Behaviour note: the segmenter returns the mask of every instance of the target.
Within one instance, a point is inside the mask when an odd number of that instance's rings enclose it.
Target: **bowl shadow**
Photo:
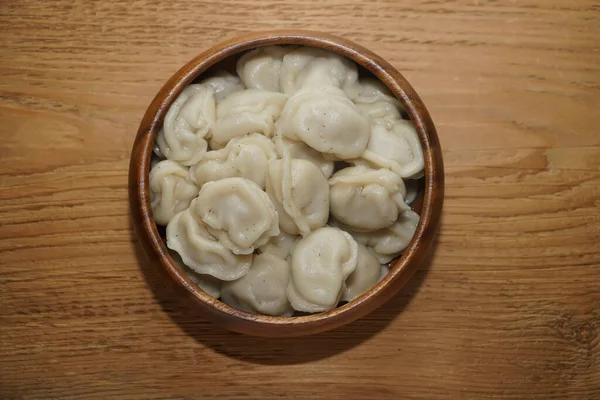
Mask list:
[[[132,225],[131,233],[138,264],[146,282],[163,311],[187,334],[192,337],[200,344],[218,353],[233,359],[252,363],[268,365],[285,365],[306,363],[343,353],[368,340],[387,327],[411,302],[419,290],[432,266],[433,257],[438,243],[437,236],[433,243],[427,259],[403,288],[390,301],[361,319],[339,328],[326,332],[309,336],[278,339],[257,337],[231,332],[208,320],[187,296],[183,289],[178,287],[164,272],[158,261],[154,262],[143,252]]]

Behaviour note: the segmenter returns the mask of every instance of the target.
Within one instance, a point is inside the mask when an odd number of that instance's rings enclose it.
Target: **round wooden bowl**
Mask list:
[[[129,183],[130,204],[137,236],[150,261],[158,262],[163,270],[177,283],[177,289],[191,296],[205,315],[215,322],[230,330],[253,335],[271,337],[286,337],[306,335],[330,330],[360,318],[383,304],[396,294],[426,259],[434,241],[442,210],[444,183],[442,156],[438,138],[432,119],[418,95],[404,77],[386,61],[367,49],[348,40],[324,33],[299,30],[277,30],[250,34],[232,39],[217,45],[194,58],[173,75],[158,93],[148,108],[142,120],[133,146],[130,164]],[[415,235],[402,255],[391,263],[389,274],[373,288],[356,299],[327,312],[291,317],[274,317],[251,314],[234,308],[208,295],[192,282],[172,259],[152,217],[149,192],[149,169],[155,137],[161,126],[166,112],[183,89],[203,74],[218,68],[232,69],[238,57],[247,50],[262,46],[284,44],[302,45],[322,48],[339,54],[358,64],[362,74],[371,74],[383,82],[403,104],[418,133],[423,150],[425,164],[423,184],[420,188],[420,198],[412,206],[421,216]]]

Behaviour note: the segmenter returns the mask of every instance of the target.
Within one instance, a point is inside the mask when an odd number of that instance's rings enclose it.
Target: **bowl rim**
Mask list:
[[[147,254],[157,256],[162,266],[176,283],[194,297],[213,320],[231,330],[261,336],[281,337],[298,336],[330,330],[356,320],[377,308],[398,292],[425,260],[435,237],[440,220],[443,201],[444,181],[442,154],[436,130],[428,111],[416,92],[404,77],[389,63],[373,52],[349,40],[326,33],[306,30],[271,30],[239,36],[215,45],[194,58],[174,73],[158,92],[147,109],[139,127],[134,143],[130,162],[129,179],[130,204],[136,232]],[[390,265],[390,272],[375,286],[352,301],[326,312],[290,317],[276,317],[249,313],[232,307],[210,296],[193,283],[171,257],[152,217],[149,190],[149,173],[152,152],[156,135],[167,111],[181,91],[210,67],[229,57],[257,47],[285,44],[310,46],[332,51],[349,59],[367,70],[384,83],[401,102],[415,126],[423,150],[425,183],[423,204],[417,229],[403,255]]]

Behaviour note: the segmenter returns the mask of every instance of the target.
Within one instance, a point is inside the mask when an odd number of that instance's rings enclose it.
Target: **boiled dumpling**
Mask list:
[[[418,214],[411,210],[407,210],[401,213],[397,221],[389,227],[373,232],[357,232],[348,230],[358,243],[362,244],[373,251],[378,260],[382,264],[387,263],[398,256],[408,245],[414,235],[420,219]]]
[[[273,142],[261,134],[255,133],[247,136],[233,138],[223,149],[207,152],[204,158],[197,165],[190,167],[190,177],[200,188],[204,183],[230,177],[243,177],[251,180],[264,189],[265,185],[265,178],[269,160],[277,158],[277,154]]]
[[[350,94],[354,94],[357,90],[358,71],[355,63],[339,55],[322,49],[307,47],[300,47],[291,51],[285,55],[281,66],[280,81],[280,86],[283,92],[291,95],[303,88],[308,87],[318,87],[331,86],[339,88]]]
[[[287,289],[288,297],[294,309],[299,311],[308,312],[326,311],[335,307],[338,303],[342,294],[346,278],[355,270],[358,260],[358,245],[351,235],[339,229],[330,227],[324,227],[313,232],[299,241],[293,250],[291,261],[292,277]]]
[[[375,124],[385,125],[389,129],[391,129],[395,121],[401,119],[401,114],[397,106],[391,103],[385,102],[377,102],[375,103],[356,103],[355,106],[360,113],[371,118]]]
[[[293,140],[300,140],[317,151],[334,156],[341,159],[348,159],[359,157],[366,149],[371,129],[368,119],[357,111],[354,105],[341,90],[333,87],[326,87],[321,89],[313,88],[302,89],[291,97],[284,106],[280,119],[277,124],[277,132]]]
[[[329,186],[326,179],[318,168],[311,162],[300,159],[285,158],[278,160],[272,160],[267,171],[266,190],[279,214],[279,224],[286,233],[307,235],[311,231],[326,225],[329,213]]]
[[[403,181],[398,175],[388,169],[372,169],[362,165],[345,168],[335,173],[329,181],[330,189],[330,206],[331,214],[339,221],[358,231],[372,231],[388,227],[396,221],[400,212],[409,208],[404,202],[406,191]]]
[[[283,57],[291,49],[281,46],[265,46],[247,52],[237,61],[237,72],[247,88],[253,88],[277,92],[281,92],[280,87],[280,70]]]
[[[281,158],[288,157],[307,160],[313,163],[319,168],[326,178],[328,178],[333,174],[334,166],[334,161],[324,159],[321,153],[313,149],[301,141],[297,141],[289,139],[282,135],[276,135],[273,139],[277,153],[278,153]]]
[[[410,179],[410,180],[405,181],[406,191],[405,200],[406,204],[412,204],[415,200],[417,198],[418,194],[419,185],[417,180]]]
[[[412,176],[408,178],[404,178],[403,181],[406,189],[406,193],[404,196],[404,200],[407,205],[412,204],[415,200],[419,193],[418,191],[419,187],[419,181],[424,175],[423,171],[420,173]],[[372,162],[366,160],[362,158],[358,158],[356,159],[348,160],[347,163],[351,166],[363,166],[372,169],[381,169],[382,167]]]
[[[406,120],[398,120],[393,123],[391,130],[384,125],[377,124],[372,127],[371,136],[368,143],[367,148],[361,157],[366,160],[380,167],[390,169],[403,178],[407,178],[419,176],[424,167],[424,161],[423,154],[418,135],[412,123]]]
[[[358,86],[360,90],[353,99],[359,112],[372,118],[376,123],[385,124],[390,127],[393,121],[401,118],[401,112],[403,108],[400,101],[396,98],[382,82],[376,79],[370,78],[365,78],[360,80]]]
[[[217,103],[231,94],[240,91],[244,90],[244,85],[240,79],[240,78],[224,70],[218,71],[212,76],[201,82],[208,85],[209,85],[213,88],[215,100]]]
[[[235,137],[244,136],[251,133],[259,133],[269,137],[273,136],[274,123],[279,117],[283,106],[287,99],[287,95],[258,89],[246,89],[246,90],[233,93],[217,104],[216,111],[217,120],[212,131],[212,136],[210,143],[212,149],[218,149],[224,147],[228,141]]]
[[[153,158],[157,158],[159,161],[166,158],[161,152],[157,142],[155,141],[153,149]],[[164,135],[164,132],[162,132],[162,128],[160,133],[159,131],[159,135]]]
[[[286,291],[290,278],[290,267],[288,262],[271,254],[261,254],[255,256],[251,268],[245,276],[238,280],[224,283],[221,291],[222,301],[229,305],[251,313],[257,313],[274,316],[291,316],[293,311],[287,297]]]
[[[348,277],[345,282],[345,287],[342,295],[341,300],[346,301],[352,301],[363,293],[370,289],[379,281],[381,273],[381,265],[375,257],[366,247],[361,244],[358,244],[358,259],[356,268]]]
[[[292,235],[285,232],[281,231],[279,235],[271,238],[268,243],[260,247],[259,250],[263,253],[268,253],[276,256],[284,260],[288,258],[297,242],[301,237],[297,235]]]
[[[374,78],[361,78],[358,83],[359,90],[350,98],[357,103],[375,103],[381,101],[392,103],[395,103],[398,107],[402,107],[398,99],[394,97],[393,93],[388,89],[382,81]]]
[[[185,272],[192,282],[193,282],[205,292],[209,295],[215,298],[219,298],[221,295],[221,289],[223,281],[220,280],[210,275],[203,274],[199,274],[194,271],[188,268]]]
[[[381,265],[380,276],[379,274],[378,282],[382,281],[390,271],[389,272],[389,267],[386,265]]]
[[[228,249],[214,237],[210,235],[196,210],[194,203],[198,199],[194,199],[190,207],[174,216],[169,223],[166,230],[167,247],[178,253],[185,264],[196,272],[202,274],[207,274],[219,279],[227,281],[239,279],[246,274],[251,266],[253,255],[236,255]]]
[[[207,139],[215,122],[215,107],[214,90],[210,85],[202,84],[193,84],[185,88],[168,110],[164,120],[163,127],[158,134],[156,140],[160,153],[170,160],[176,161],[186,166],[193,165],[201,159],[207,150]]]
[[[192,199],[198,195],[198,188],[192,181],[188,179],[188,169],[175,162],[168,160],[164,160],[155,164],[152,168],[149,175],[150,198],[153,217],[157,224],[163,225],[167,225],[176,213],[182,211],[188,207]]]
[[[175,262],[181,269],[186,276],[201,289],[212,297],[217,298],[221,297],[221,291],[222,281],[210,275],[200,274],[195,271],[186,265],[181,258],[178,253],[171,250],[169,252],[172,258]]]
[[[267,243],[272,236],[276,236],[280,233],[277,212],[268,195],[255,183],[245,178],[233,177],[205,183],[191,206],[206,225],[208,232],[214,236],[227,248],[236,254],[250,254],[257,248]]]

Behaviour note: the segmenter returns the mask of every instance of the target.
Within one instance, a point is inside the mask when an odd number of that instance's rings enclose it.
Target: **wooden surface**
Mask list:
[[[335,398],[446,399],[599,399],[600,387],[600,3],[591,0],[421,1],[281,1],[157,2],[1,1],[0,11],[0,399],[195,399]],[[399,295],[373,314],[344,328],[314,337],[286,340],[260,339],[225,332],[184,306],[168,291],[139,253],[129,219],[127,196],[127,170],[131,145],[140,119],[158,88],[180,66],[202,50],[227,37],[261,28],[314,28],[347,37],[377,52],[402,71],[424,99],[437,125],[445,157],[447,187],[442,229],[434,256]]]

